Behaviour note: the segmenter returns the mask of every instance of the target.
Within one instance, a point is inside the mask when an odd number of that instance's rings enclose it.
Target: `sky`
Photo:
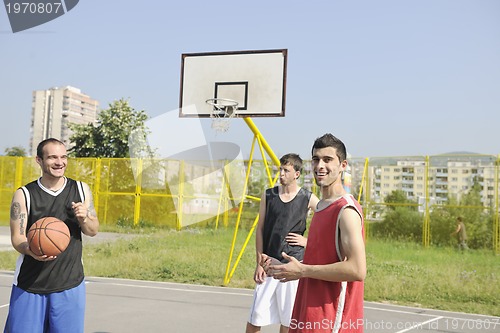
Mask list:
[[[99,101],[101,108],[106,108],[115,100],[126,98],[135,110],[145,110],[151,119],[164,119],[169,112],[176,112],[179,104],[181,58],[182,53],[279,49],[288,49],[286,105],[285,117],[252,118],[276,156],[295,151],[308,160],[314,139],[326,133],[331,133],[343,140],[351,156],[362,157],[433,155],[458,151],[498,155],[500,151],[500,0],[450,0],[266,1],[191,1],[82,0],[73,9],[57,19],[22,32],[12,33],[5,7],[0,8],[0,115],[0,155],[9,147],[21,146],[29,150],[32,91],[71,85]],[[254,135],[242,119],[234,119],[227,133],[215,134],[210,128],[210,119],[195,120],[202,126],[207,142],[220,141],[233,143],[239,146],[243,155],[248,156]],[[176,119],[175,127],[181,131],[162,130],[161,143],[168,147],[191,140],[188,119]]]

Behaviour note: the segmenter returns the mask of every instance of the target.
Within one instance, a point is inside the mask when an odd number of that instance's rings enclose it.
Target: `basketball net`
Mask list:
[[[236,111],[238,107],[238,102],[233,100],[220,98],[206,99],[206,103],[213,106],[212,110],[210,112],[210,117],[212,121],[211,127],[218,133],[223,133],[227,132],[230,126],[230,122],[236,115]]]

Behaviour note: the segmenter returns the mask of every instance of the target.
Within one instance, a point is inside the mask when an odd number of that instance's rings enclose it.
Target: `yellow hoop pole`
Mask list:
[[[248,181],[250,175],[251,165],[253,162],[253,157],[255,146],[255,137],[252,143],[252,145],[250,154],[248,164],[243,191],[243,194],[239,206],[238,214],[237,219],[235,224],[235,228],[233,236],[232,243],[229,256],[227,263],[225,275],[223,284],[226,286],[229,284],[230,278],[230,269],[235,247],[238,231],[239,225],[241,218],[243,208],[244,200],[246,196],[245,192],[246,192]],[[237,266],[238,262],[234,265]],[[234,268],[233,271],[234,273]]]
[[[271,169],[268,163],[267,158],[265,158],[265,154],[262,142],[259,137],[256,137],[258,141],[259,145],[260,153],[261,151],[261,156],[263,157],[263,161],[265,168],[266,173],[268,177],[269,185],[269,186],[273,186],[271,171],[270,169]]]
[[[245,117],[244,120],[254,134],[254,138],[252,142],[252,146],[248,164],[247,174],[246,175],[244,192],[246,192],[246,186],[247,186],[251,168],[255,146],[255,142],[257,139],[264,161],[266,157],[262,153],[262,147],[276,166],[280,165],[279,160],[252,120],[251,118]],[[231,271],[229,271],[230,269],[232,258],[236,241],[239,224],[243,208],[244,197],[240,205],[234,233],[231,248],[224,279],[224,285],[228,285],[232,276],[236,269],[244,251],[256,226],[258,219],[258,214],[251,229],[248,234]],[[279,175],[271,182],[271,184],[275,183]],[[271,177],[270,173],[268,171],[268,177]]]
[[[247,124],[256,137],[260,139],[259,140],[265,150],[274,163],[279,166],[280,165],[279,158],[275,155],[273,151],[267,142],[258,129],[250,117],[245,117],[244,120]]]
[[[227,279],[228,284],[234,273],[243,255],[245,249],[249,242],[253,232],[256,227],[258,223],[259,215],[257,215],[247,236],[237,258],[229,275]]]

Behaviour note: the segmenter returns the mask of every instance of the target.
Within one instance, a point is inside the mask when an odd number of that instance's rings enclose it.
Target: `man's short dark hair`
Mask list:
[[[64,146],[64,143],[61,141],[57,139],[53,138],[49,138],[40,142],[37,147],[37,156],[41,159],[43,159],[43,149],[47,144],[52,143],[60,144]]]
[[[280,164],[283,165],[292,165],[295,171],[297,171],[302,172],[303,162],[302,158],[297,154],[291,153],[290,153],[283,155],[280,159]]]
[[[336,149],[337,155],[340,161],[341,162],[347,159],[346,147],[342,141],[331,134],[327,133],[322,136],[317,138],[314,143],[312,147],[311,154],[312,154],[314,149],[319,149],[323,148],[332,147]]]

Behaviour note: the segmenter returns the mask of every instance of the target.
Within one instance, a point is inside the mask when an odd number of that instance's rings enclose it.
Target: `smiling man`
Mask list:
[[[68,161],[66,148],[62,142],[56,139],[51,138],[40,142],[37,148],[36,161],[42,170],[42,177],[16,190],[12,201],[10,217],[11,239],[12,245],[20,254],[16,265],[5,332],[13,333],[36,332],[84,332],[85,291],[84,274],[82,260],[82,232],[89,236],[97,235],[99,223],[94,206],[92,194],[88,185],[64,176]],[[26,234],[33,223],[43,217],[55,217],[65,222],[70,231],[70,242],[66,250],[57,256],[36,255],[29,247]]]
[[[366,263],[364,239],[363,216],[361,206],[351,195],[346,193],[342,183],[342,175],[347,166],[346,149],[342,141],[330,134],[326,134],[315,140],[312,149],[312,167],[317,185],[321,188],[322,198],[318,204],[310,226],[307,245],[302,263],[286,254],[282,256],[290,262],[282,265],[272,264],[271,260],[264,258],[264,269],[276,279],[285,282],[300,279],[290,326],[289,332],[363,332],[363,313],[364,281],[366,274]]]
[[[280,262],[287,262],[282,256],[282,252],[298,260],[302,260],[304,249],[308,240],[303,236],[306,230],[308,212],[315,209],[319,199],[313,193],[299,186],[297,182],[301,174],[303,162],[299,155],[292,153],[280,157],[280,164],[279,175],[280,185],[266,190],[261,197],[258,225],[256,231],[256,269],[254,275],[255,286],[254,298],[246,328],[246,333],[254,333],[261,332],[261,327],[273,324],[280,324],[279,333],[286,333],[290,324],[290,320],[298,284],[297,281],[282,283],[266,275],[263,268],[260,264],[263,256],[269,256]]]

